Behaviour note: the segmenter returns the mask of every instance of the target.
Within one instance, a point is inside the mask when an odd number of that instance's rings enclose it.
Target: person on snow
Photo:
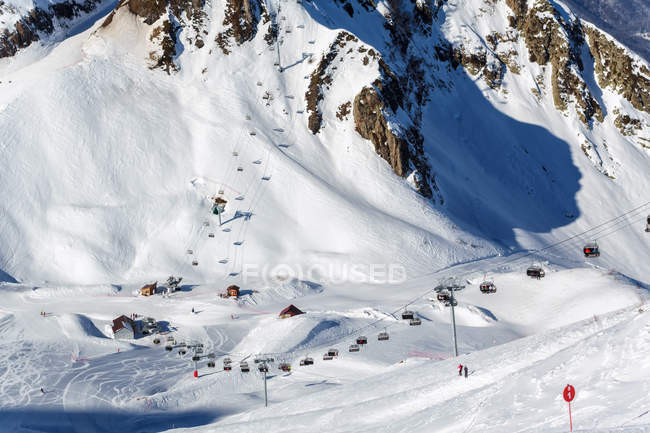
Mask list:
[[[195,313],[194,307],[192,307],[192,313]]]
[[[458,375],[461,376],[462,376],[463,366],[462,364],[459,364],[458,369]]]
[[[40,391],[43,395],[44,394],[44,390],[41,386]]]
[[[467,378],[468,376],[468,370],[467,366],[462,367],[464,368],[464,377]]]

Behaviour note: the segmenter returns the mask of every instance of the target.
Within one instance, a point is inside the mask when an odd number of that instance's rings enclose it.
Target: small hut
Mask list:
[[[239,297],[240,288],[236,285],[232,285],[228,287],[226,291],[228,297],[232,297],[237,298]]]
[[[291,305],[282,310],[279,315],[281,319],[282,318],[287,318],[302,314],[304,314],[305,313],[292,304]]]
[[[135,322],[131,319],[124,315],[123,315],[113,320],[112,330],[114,338],[119,339],[135,339],[136,327]]]
[[[141,288],[141,295],[144,296],[150,296],[155,294],[157,289],[157,281],[152,284],[146,285]]]

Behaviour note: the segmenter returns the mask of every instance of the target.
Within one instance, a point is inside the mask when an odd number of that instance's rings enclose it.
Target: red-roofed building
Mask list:
[[[112,330],[115,339],[135,339],[136,326],[134,321],[126,316],[123,315],[113,320]]]
[[[304,314],[304,312],[299,309],[292,304],[281,311],[279,316],[282,318],[287,318],[302,314]]]

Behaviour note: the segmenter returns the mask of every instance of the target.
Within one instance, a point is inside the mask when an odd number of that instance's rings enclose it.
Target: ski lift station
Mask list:
[[[152,283],[154,284],[149,284],[142,287],[140,291],[140,292],[142,296],[151,296],[156,294],[157,288],[157,282]]]
[[[135,339],[136,326],[134,321],[130,318],[124,315],[122,315],[117,318],[113,320],[112,328],[112,334],[115,339]]]

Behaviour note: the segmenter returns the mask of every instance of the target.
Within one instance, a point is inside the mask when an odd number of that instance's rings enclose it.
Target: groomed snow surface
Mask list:
[[[5,283],[0,321],[0,393],[3,397],[0,430],[16,432],[165,431],[218,432],[347,431],[484,432],[559,432],[568,430],[568,408],[560,393],[568,382],[578,390],[572,408],[575,431],[649,431],[650,385],[650,315],[644,287],[613,272],[590,268],[566,269],[546,263],[547,276],[539,281],[525,276],[525,266],[513,265],[508,272],[491,274],[498,293],[482,295],[477,288],[481,278],[467,280],[465,291],[459,292],[456,312],[460,357],[451,358],[450,309],[425,294],[442,277],[471,271],[466,264],[437,276],[413,280],[396,286],[344,285],[310,287],[299,281],[274,282],[243,294],[239,301],[218,298],[215,286],[187,286],[168,297],[135,297],[130,289],[112,286],[36,287]],[[170,331],[157,346],[150,335],[126,341],[108,338],[105,330],[114,317],[135,312],[155,318]],[[173,335],[177,342],[204,343],[204,355],[215,352],[216,368],[208,368],[205,356],[199,363],[199,378],[194,378],[190,351],[184,356],[163,349],[167,335]],[[259,354],[275,357],[268,376],[269,408],[264,408],[263,379],[252,360]],[[401,299],[425,295],[409,306],[423,322],[419,327],[401,319]],[[283,320],[277,313],[292,302],[307,313]],[[348,347],[363,333],[369,341],[358,353],[348,353]],[[340,349],[339,357],[327,362],[321,359],[329,347]],[[469,378],[457,377],[458,362],[469,365]],[[238,365],[243,358],[250,362],[251,373],[241,373]],[[225,354],[233,360],[233,371],[222,371]],[[292,362],[291,373],[278,371],[279,362]],[[312,366],[297,365],[306,355],[315,358]],[[385,330],[391,337],[388,341],[377,341],[377,334]]]

